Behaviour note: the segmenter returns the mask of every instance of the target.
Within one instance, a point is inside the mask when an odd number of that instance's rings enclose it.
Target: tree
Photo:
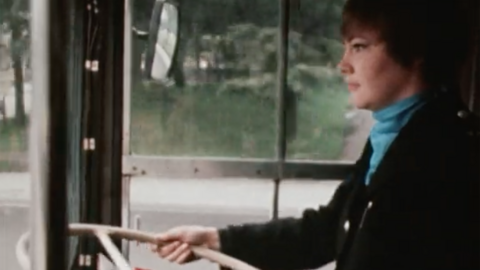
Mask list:
[[[0,26],[2,26],[3,33],[10,33],[10,42],[9,47],[14,75],[15,99],[15,122],[19,125],[25,125],[26,121],[26,118],[24,102],[24,79],[23,60],[29,44],[28,22],[29,18],[28,9],[28,1],[24,0],[2,0],[0,4]]]

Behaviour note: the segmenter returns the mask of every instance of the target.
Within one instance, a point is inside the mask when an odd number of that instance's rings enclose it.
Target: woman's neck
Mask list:
[[[424,96],[422,92],[418,92],[411,95],[406,98],[401,99],[379,110],[373,112],[373,116],[376,121],[381,122],[391,121],[397,119],[401,118],[415,107],[416,107],[418,103],[422,102]]]

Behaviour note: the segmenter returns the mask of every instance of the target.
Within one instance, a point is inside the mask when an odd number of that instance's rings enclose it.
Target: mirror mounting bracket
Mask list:
[[[132,27],[132,31],[135,35],[138,38],[142,40],[148,40],[149,36],[149,32],[147,31],[143,31],[138,29],[134,27]]]

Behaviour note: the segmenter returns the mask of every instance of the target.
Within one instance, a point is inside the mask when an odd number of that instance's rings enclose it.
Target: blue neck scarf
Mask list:
[[[424,94],[417,94],[402,100],[401,100],[373,113],[373,117],[378,122],[372,127],[369,138],[373,149],[373,153],[370,159],[369,169],[366,175],[365,184],[369,185],[371,178],[391,144],[395,139],[400,131],[410,119],[415,112],[427,102]]]

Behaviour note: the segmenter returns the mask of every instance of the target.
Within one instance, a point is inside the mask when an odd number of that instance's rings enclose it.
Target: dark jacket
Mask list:
[[[317,268],[335,260],[339,270],[467,270],[480,269],[479,230],[480,198],[479,189],[480,176],[479,145],[480,132],[478,119],[465,108],[462,103],[448,93],[438,93],[436,97],[417,112],[400,132],[381,162],[368,187],[363,183],[372,149],[368,141],[361,157],[357,162],[351,177],[340,184],[328,205],[306,210],[300,218],[286,218],[262,224],[250,224],[231,226],[220,230],[222,252],[242,260],[263,270],[296,270]]]

